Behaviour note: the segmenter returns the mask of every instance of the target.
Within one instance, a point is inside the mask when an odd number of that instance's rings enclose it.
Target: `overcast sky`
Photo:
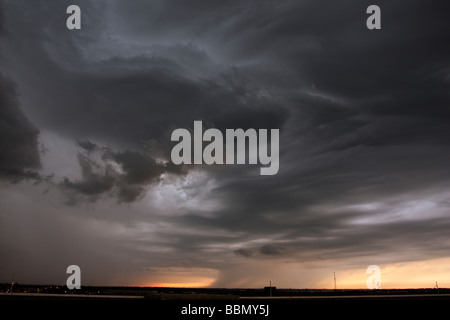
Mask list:
[[[450,3],[446,1],[290,1],[134,0],[126,1],[6,0],[1,2],[0,49],[0,282],[15,280],[30,283],[66,283],[66,267],[72,263],[81,266],[82,285],[167,285],[233,287],[262,287],[270,282],[279,287],[333,288],[333,271],[342,287],[365,287],[366,267],[375,264],[381,266],[383,287],[418,287],[450,284]],[[194,120],[201,120],[207,128],[280,129],[280,169],[275,176],[259,176],[259,165],[173,165],[170,158],[172,131],[177,128],[192,129]],[[71,4],[80,5],[82,30],[68,30],[66,8]],[[366,8],[372,3],[381,7],[381,30],[368,30]]]

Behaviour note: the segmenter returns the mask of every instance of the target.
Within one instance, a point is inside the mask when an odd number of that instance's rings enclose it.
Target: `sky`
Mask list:
[[[450,287],[450,26],[448,1],[403,0],[399,1],[313,0],[270,1],[162,0],[98,1],[76,0],[2,0],[0,10],[0,282],[45,283],[66,284],[66,267],[73,264],[81,267],[81,285],[111,285],[260,288],[269,284],[283,288],[334,288],[333,272],[339,288],[366,288],[367,266],[380,266],[382,288],[403,288]],[[280,129],[280,164],[278,174],[265,176],[259,174],[260,165],[174,165],[170,156],[172,148],[171,133],[177,128],[191,129],[198,119],[209,129]],[[81,30],[68,30],[66,8],[73,3],[81,8]],[[381,30],[368,30],[366,8],[373,3],[381,8]]]

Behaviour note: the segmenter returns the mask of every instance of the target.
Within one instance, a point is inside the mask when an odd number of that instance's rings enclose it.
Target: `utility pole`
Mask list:
[[[336,276],[334,271],[334,289],[337,290],[336,283]]]
[[[13,273],[13,279],[11,283],[10,291],[8,292],[12,293],[13,287],[15,283],[15,273]]]

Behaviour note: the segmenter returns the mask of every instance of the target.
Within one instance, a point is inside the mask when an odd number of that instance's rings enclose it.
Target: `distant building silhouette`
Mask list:
[[[264,295],[267,296],[272,296],[276,295],[276,287],[272,286],[267,286],[269,287],[264,287]]]

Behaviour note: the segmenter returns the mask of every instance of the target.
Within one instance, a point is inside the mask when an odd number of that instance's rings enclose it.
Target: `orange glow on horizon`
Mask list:
[[[283,261],[244,260],[242,264],[237,264],[231,268],[219,271],[207,268],[194,268],[182,267],[153,269],[151,273],[142,278],[141,286],[165,288],[209,288],[213,287],[228,288],[261,288],[268,284],[264,279],[272,279],[272,285],[281,288],[334,289],[333,273],[336,273],[337,289],[367,289],[366,281],[369,276],[366,271],[368,265],[360,263],[349,266],[345,264],[333,263],[334,261],[307,263],[287,263]],[[439,288],[450,288],[450,257],[446,258],[388,263],[379,263],[381,279],[381,289],[434,288],[437,281]]]
[[[209,287],[216,281],[218,274],[218,270],[206,268],[171,267],[173,268],[155,268],[151,274],[152,278],[144,282],[144,285],[148,287],[187,288],[202,288]]]
[[[145,286],[151,287],[170,288],[203,288],[211,286],[211,282],[194,282],[190,283],[186,282],[187,283],[151,283]]]
[[[440,258],[438,259],[432,259],[428,260],[403,262],[388,264],[380,264],[381,272],[381,289],[406,289],[429,288],[434,288],[437,281],[440,288],[450,288],[450,258]],[[354,269],[336,272],[337,284],[337,289],[367,289],[366,280],[369,275],[362,269]],[[319,281],[316,288],[332,288],[331,274],[326,281]]]

